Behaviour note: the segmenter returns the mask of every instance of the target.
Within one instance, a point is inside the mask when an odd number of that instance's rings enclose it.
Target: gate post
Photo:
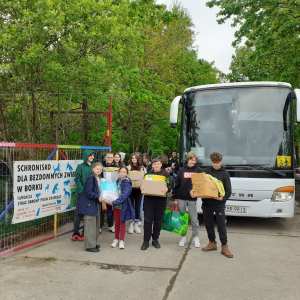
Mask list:
[[[54,218],[54,236],[56,239],[57,233],[57,213],[55,213]],[[58,162],[59,158],[59,151],[56,151],[56,159]]]

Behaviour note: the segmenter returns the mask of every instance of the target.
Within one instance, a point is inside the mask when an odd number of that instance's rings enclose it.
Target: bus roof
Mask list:
[[[188,88],[184,90],[184,94],[185,93],[197,90],[216,89],[221,88],[240,87],[249,87],[253,86],[260,87],[270,87],[274,86],[285,87],[292,89],[291,84],[283,82],[262,81],[256,81],[258,82],[244,82],[224,83],[216,84],[202,85]]]

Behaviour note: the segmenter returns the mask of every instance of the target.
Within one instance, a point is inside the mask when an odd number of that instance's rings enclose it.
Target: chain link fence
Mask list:
[[[13,187],[13,161],[20,161],[60,160],[78,160],[82,159],[84,150],[88,149],[95,150],[95,161],[103,161],[106,152],[112,149],[109,147],[83,146],[55,145],[4,143],[0,143],[0,235],[0,257],[7,254],[23,249],[68,233],[72,232],[74,218],[77,210],[74,210],[29,221],[21,223],[12,224],[12,219],[14,210]]]

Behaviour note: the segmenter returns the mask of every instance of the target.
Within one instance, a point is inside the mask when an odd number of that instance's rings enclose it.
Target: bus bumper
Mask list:
[[[252,217],[271,218],[271,217],[286,218],[290,218],[294,216],[294,201],[295,203],[294,197],[290,201],[282,202],[271,202],[271,199],[266,199],[259,201],[242,201],[226,200],[226,215],[229,216]],[[202,202],[201,198],[197,198],[197,210],[199,214],[202,214]]]

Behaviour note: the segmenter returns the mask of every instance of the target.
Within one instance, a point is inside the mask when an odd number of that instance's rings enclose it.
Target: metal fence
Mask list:
[[[41,243],[72,232],[74,218],[77,210],[72,210],[67,212],[41,218],[17,224],[12,224],[12,220],[14,208],[13,189],[13,161],[19,161],[56,160],[77,160],[82,159],[84,150],[91,149],[96,152],[95,161],[102,161],[106,152],[112,148],[110,147],[82,146],[56,145],[24,144],[15,143],[0,143],[0,235],[0,257],[7,254]]]

